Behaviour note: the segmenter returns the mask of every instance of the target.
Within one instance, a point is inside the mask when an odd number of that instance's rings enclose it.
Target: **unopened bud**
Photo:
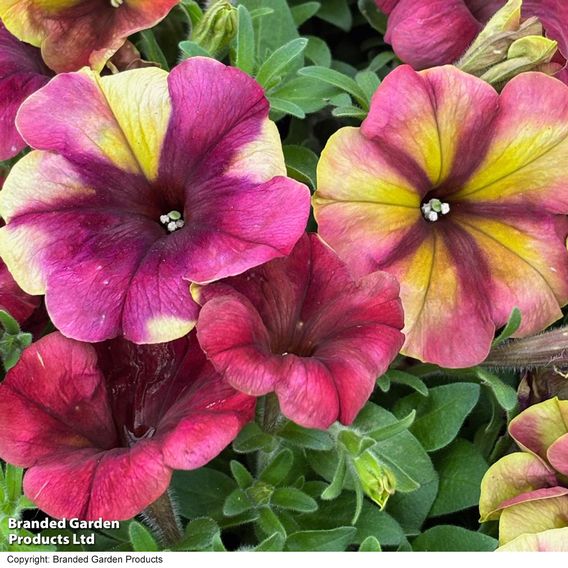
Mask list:
[[[228,0],[217,0],[211,4],[195,27],[193,31],[191,39],[215,57],[223,56],[237,32],[237,11],[234,5]]]
[[[527,71],[539,71],[552,75],[560,70],[562,66],[550,63],[557,50],[557,42],[544,37],[543,26],[535,16],[521,22],[522,0],[510,0],[489,21],[462,58],[456,65],[463,71],[478,76],[493,85],[501,85],[520,73]]]
[[[379,463],[377,457],[369,451],[366,451],[354,459],[354,464],[363,489],[366,495],[378,505],[382,510],[386,505],[389,498],[395,493],[396,487],[396,480],[390,469]]]

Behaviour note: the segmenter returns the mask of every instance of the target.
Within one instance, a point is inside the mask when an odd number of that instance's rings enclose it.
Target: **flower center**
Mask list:
[[[450,209],[449,203],[443,202],[436,198],[432,198],[421,206],[421,209],[424,219],[430,222],[434,222],[438,220],[441,215],[445,215],[449,213]]]
[[[124,0],[110,0],[110,3],[112,7],[117,8],[121,6],[124,2]]]
[[[173,232],[183,227],[185,223],[180,212],[175,210],[173,210],[166,214],[160,216],[160,222],[166,227],[169,232]]]

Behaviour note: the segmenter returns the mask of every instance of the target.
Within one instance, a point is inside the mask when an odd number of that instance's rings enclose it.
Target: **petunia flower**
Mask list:
[[[480,504],[481,522],[499,519],[499,536],[501,545],[508,545],[509,550],[524,550],[526,546],[536,547],[558,545],[558,535],[563,535],[565,543],[568,529],[568,402],[555,398],[530,407],[512,420],[509,426],[509,432],[522,451],[505,456],[489,468],[482,482]]]
[[[568,171],[564,165],[568,157],[568,88],[558,80],[538,73],[523,73],[508,83],[501,95],[483,81],[449,66],[418,72],[403,65],[387,76],[373,97],[369,115],[360,128],[341,128],[327,143],[318,166],[318,188],[313,201],[320,234],[359,276],[378,269],[392,273],[401,282],[401,296],[405,314],[405,354],[447,367],[469,367],[486,359],[496,329],[504,325],[514,306],[522,311],[522,322],[516,336],[530,335],[543,329],[562,316],[561,307],[568,302],[568,257],[565,245],[568,228],[565,216],[568,211]]]
[[[393,48],[400,59],[418,69],[453,63],[461,57],[491,17],[506,4],[506,0],[375,0],[378,7],[389,16],[385,39]],[[565,0],[522,0],[522,18],[537,17],[543,25],[547,36],[556,41],[565,61],[568,56],[568,11]],[[568,70],[564,69],[557,76],[568,83]]]
[[[260,86],[246,74],[208,58],[191,58],[168,73],[155,68],[137,69],[101,78],[89,71],[59,75],[24,103],[18,115],[18,127],[27,143],[37,149],[20,160],[10,172],[0,196],[0,212],[8,225],[0,231],[0,253],[20,286],[30,294],[46,294],[47,309],[56,327],[66,336],[83,341],[99,341],[122,335],[137,343],[156,343],[183,337],[194,325],[199,307],[189,297],[189,282],[205,283],[236,274],[290,252],[304,230],[309,212],[309,189],[287,177],[278,130],[268,118],[269,105]]]
[[[122,520],[133,517],[159,498],[167,489],[174,469],[192,469],[201,467],[218,454],[253,416],[255,400],[230,388],[207,362],[193,335],[170,343],[153,346],[137,346],[122,339],[91,345],[69,340],[56,331],[31,345],[0,386],[0,457],[9,463],[28,468],[23,481],[25,495],[47,514],[59,518]]]
[[[302,426],[325,429],[336,420],[350,424],[371,394],[377,377],[386,371],[403,343],[402,329],[403,319],[396,281],[386,273],[376,272],[362,279],[354,279],[341,261],[315,234],[303,236],[288,258],[274,260],[263,266],[223,282],[193,289],[194,297],[203,304],[197,327],[198,341],[215,367],[234,388],[257,397],[275,391],[283,414]]]
[[[17,131],[15,124],[16,113],[24,100],[30,95],[48,82],[53,73],[43,62],[39,49],[20,41],[9,32],[8,32],[0,20],[0,98],[1,102],[0,109],[0,161],[7,160],[18,154],[26,145]]]
[[[518,537],[509,543],[498,548],[497,552],[568,552],[568,528],[553,529],[534,534],[525,534]]]
[[[180,0],[0,0],[0,17],[4,22],[9,31],[19,39],[41,49],[43,59],[50,68],[58,73],[78,70],[84,66],[89,66],[98,71],[102,69],[107,60],[123,45],[127,37],[138,31],[153,27],[169,13]]]

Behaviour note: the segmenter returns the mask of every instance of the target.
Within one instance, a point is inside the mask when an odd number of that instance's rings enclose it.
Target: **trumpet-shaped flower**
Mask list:
[[[16,113],[24,100],[30,95],[48,82],[53,73],[43,63],[39,50],[19,40],[6,30],[2,22],[0,20],[0,98],[2,102],[0,106],[0,160],[6,160],[16,155],[26,146],[17,130],[15,124]]]
[[[127,37],[136,32],[152,27],[166,16],[180,0],[0,0],[0,17],[10,32],[19,39],[41,49],[43,59],[50,68],[58,73],[77,70],[84,66],[89,66],[98,71],[102,69],[107,60],[123,45]]]
[[[288,258],[274,260],[263,266],[226,281],[194,289],[194,296],[204,305],[200,313],[197,329],[200,344],[215,367],[238,390],[257,396],[275,391],[284,415],[302,426],[325,429],[336,420],[351,423],[372,392],[377,377],[385,372],[401,347],[403,318],[396,281],[386,273],[376,272],[356,281],[335,254],[314,234],[302,237]]]
[[[68,337],[85,341],[99,341],[122,335],[137,343],[155,343],[180,338],[194,326],[198,309],[189,296],[189,282],[205,283],[237,274],[279,256],[288,254],[304,231],[309,211],[309,189],[287,177],[278,130],[268,118],[269,105],[260,86],[243,72],[207,58],[191,58],[168,73],[155,68],[133,70],[101,78],[89,71],[58,75],[50,83],[25,101],[18,115],[18,127],[27,143],[37,149],[20,160],[10,172],[0,196],[0,213],[8,224],[0,230],[0,254],[22,288],[30,294],[45,294],[47,309],[55,325]]]
[[[122,339],[91,345],[68,339],[57,332],[43,338],[25,350],[20,360],[0,386],[0,457],[9,463],[28,468],[24,478],[24,492],[40,509],[55,517],[116,520],[130,519],[159,498],[168,488],[173,469],[194,469],[202,466],[218,454],[254,415],[254,399],[235,391],[223,381],[206,360],[193,335],[159,346],[137,346]]]
[[[512,420],[508,431],[523,451],[505,456],[489,468],[482,482],[480,504],[481,521],[499,519],[500,542],[508,550],[540,550],[567,550],[557,547],[562,544],[566,545],[568,530],[568,402],[555,398],[530,407]]]
[[[538,73],[523,73],[507,84],[501,95],[483,81],[449,66],[419,72],[402,65],[386,78],[373,97],[370,113],[360,128],[343,128],[329,140],[318,165],[318,187],[313,204],[321,235],[359,276],[377,269],[389,271],[399,279],[405,316],[405,354],[448,367],[467,367],[480,363],[487,356],[496,329],[505,324],[514,306],[520,308],[523,318],[518,337],[542,330],[562,315],[561,307],[568,302],[568,257],[566,249],[568,192],[568,88],[558,80]]]
[[[506,0],[375,0],[378,7],[389,16],[385,39],[393,48],[400,59],[417,69],[421,69],[455,62],[462,56],[490,18],[506,4]],[[558,42],[559,49],[565,60],[568,55],[568,11],[564,0],[522,0],[522,18],[537,17],[543,25],[548,37]],[[568,82],[568,72],[565,68],[558,76]]]

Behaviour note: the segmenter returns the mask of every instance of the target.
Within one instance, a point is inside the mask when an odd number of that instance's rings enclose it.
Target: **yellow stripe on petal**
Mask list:
[[[421,197],[398,170],[388,164],[378,144],[363,137],[359,128],[347,127],[339,130],[329,139],[318,164],[317,174],[318,186],[314,202],[316,213],[320,204],[333,201],[342,202],[356,202],[400,206],[419,210]]]
[[[184,336],[190,332],[194,327],[197,321],[181,319],[173,316],[159,316],[148,321],[146,325],[147,335],[146,343],[157,343],[170,341]]]
[[[145,68],[123,72],[116,75],[99,78],[98,83],[127,142],[144,174],[150,181],[157,178],[162,146],[168,126],[171,112],[171,105],[168,92],[167,79],[168,75],[165,71],[155,68]]]
[[[266,118],[256,139],[240,147],[238,151],[225,171],[225,175],[240,178],[245,177],[256,183],[264,183],[276,176],[286,176],[286,168],[280,135],[275,123]]]

